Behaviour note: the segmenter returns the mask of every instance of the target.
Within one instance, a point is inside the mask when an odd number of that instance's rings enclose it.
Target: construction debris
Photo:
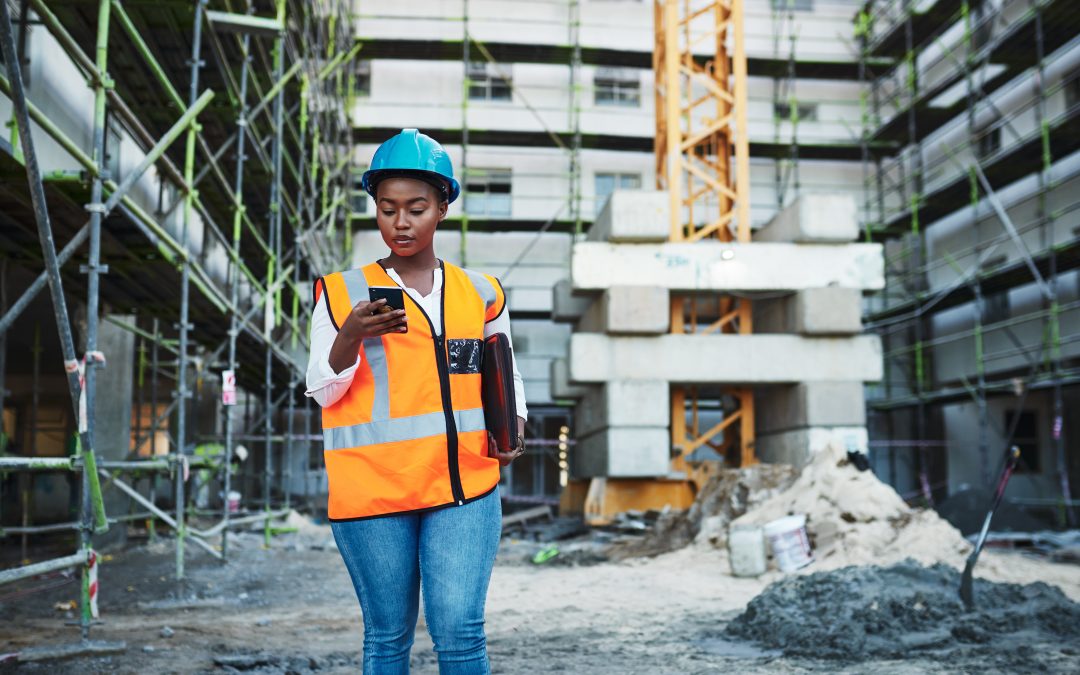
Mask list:
[[[888,567],[864,566],[784,578],[750,601],[745,611],[728,625],[727,635],[754,641],[765,647],[782,650],[785,655],[857,662],[887,659],[909,659],[915,654],[949,663],[951,667],[964,672],[967,658],[977,661],[982,669],[998,669],[1003,672],[1062,672],[1075,668],[1080,650],[1080,605],[1068,599],[1059,589],[1040,582],[1022,585],[976,580],[977,611],[965,611],[957,592],[961,576],[955,568],[940,563],[927,568],[909,559]]]
[[[957,530],[933,511],[912,508],[889,486],[868,471],[861,471],[848,459],[846,450],[837,446],[828,446],[816,456],[789,488],[763,501],[735,520],[732,525],[763,525],[789,515],[805,514],[815,562],[811,570],[833,569],[851,565],[892,564],[909,557],[926,564],[942,562],[955,566],[962,565],[970,546]]]
[[[790,486],[797,476],[796,471],[789,465],[759,464],[750,467],[737,469],[721,469],[711,477],[700,491],[690,509],[683,511],[668,511],[660,514],[651,530],[641,540],[615,544],[611,556],[616,559],[646,555],[656,555],[682,548],[694,542],[720,547],[726,546],[728,525],[734,520]]]

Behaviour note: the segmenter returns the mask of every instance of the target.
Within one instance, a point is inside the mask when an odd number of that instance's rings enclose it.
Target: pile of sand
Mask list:
[[[942,563],[928,568],[908,560],[889,567],[863,566],[784,578],[750,601],[745,611],[727,626],[727,634],[784,651],[785,655],[864,662],[868,659],[911,659],[914,653],[934,658],[966,673],[968,662],[996,672],[1063,672],[1075,669],[1080,629],[1080,606],[1066,598],[1060,590],[1041,582],[1022,586],[975,580],[975,608],[968,612],[959,600],[960,572]]]
[[[870,471],[860,471],[848,461],[846,450],[831,446],[817,454],[789,488],[773,496],[735,520],[732,525],[754,524],[761,525],[788,515],[805,514],[815,560],[814,570],[866,564],[887,565],[908,558],[927,564],[942,562],[955,566],[962,565],[970,546],[957,530],[931,510],[922,510],[910,508],[890,486],[882,482]]]

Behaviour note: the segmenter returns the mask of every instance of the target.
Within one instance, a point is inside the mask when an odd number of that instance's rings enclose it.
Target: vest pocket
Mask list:
[[[448,339],[447,345],[450,374],[479,374],[481,370],[481,362],[483,351],[483,342],[479,339]]]

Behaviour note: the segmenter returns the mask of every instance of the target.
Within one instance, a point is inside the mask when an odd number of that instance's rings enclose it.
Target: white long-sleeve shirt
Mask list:
[[[347,391],[362,357],[359,353],[354,364],[336,374],[329,363],[330,352],[338,332],[330,320],[324,292],[320,297],[314,309],[311,322],[310,339],[311,348],[306,376],[307,389],[306,396],[313,398],[322,408],[337,402]],[[408,287],[393,268],[386,268],[387,273],[424,311],[430,319],[437,334],[442,334],[441,298],[443,287],[442,269],[434,269],[432,290],[426,297],[415,289]],[[527,410],[522,379],[511,347],[515,396],[518,416],[527,420]],[[511,338],[509,311],[504,311],[495,319],[485,324],[484,338],[500,332]]]

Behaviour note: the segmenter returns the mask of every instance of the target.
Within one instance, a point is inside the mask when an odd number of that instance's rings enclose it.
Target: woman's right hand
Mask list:
[[[386,300],[381,298],[373,302],[361,301],[354,306],[344,322],[331,348],[328,358],[329,364],[335,373],[340,373],[355,363],[363,339],[394,333],[407,333],[407,318],[404,310],[377,312],[379,308],[386,305]]]
[[[352,309],[345,321],[341,331],[349,341],[358,341],[372,337],[377,337],[388,334],[406,332],[407,328],[407,318],[405,310],[378,311],[387,303],[386,298],[381,298],[373,302],[365,301],[358,302]]]

